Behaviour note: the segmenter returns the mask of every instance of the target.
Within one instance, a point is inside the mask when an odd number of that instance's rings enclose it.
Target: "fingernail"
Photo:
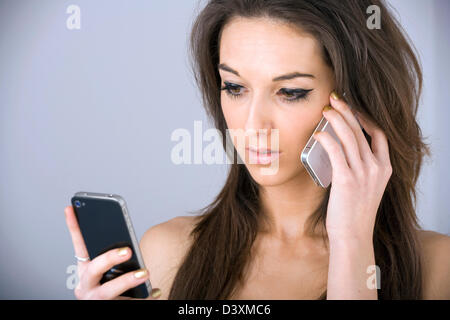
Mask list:
[[[147,275],[147,270],[145,269],[140,269],[134,273],[135,278],[141,278]]]
[[[328,111],[333,109],[330,105],[326,105],[325,107],[324,105],[323,111]]]
[[[335,100],[339,100],[340,98],[340,97],[334,90],[331,94],[331,97]]]
[[[153,298],[156,298],[160,296],[161,294],[161,290],[158,288],[155,289],[151,291],[153,292],[151,294]]]
[[[118,255],[121,256],[125,256],[128,252],[128,251],[127,247],[122,247],[124,248],[119,248],[117,252]]]

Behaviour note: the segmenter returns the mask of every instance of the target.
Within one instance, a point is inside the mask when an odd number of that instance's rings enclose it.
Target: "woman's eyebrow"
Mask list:
[[[273,78],[273,81],[277,81],[288,80],[298,77],[303,77],[316,78],[311,74],[309,74],[297,72],[293,72],[288,74],[283,75]],[[238,72],[230,67],[224,63],[220,63],[222,64],[218,64],[218,69],[221,69],[228,72],[232,73],[238,76],[240,76]]]

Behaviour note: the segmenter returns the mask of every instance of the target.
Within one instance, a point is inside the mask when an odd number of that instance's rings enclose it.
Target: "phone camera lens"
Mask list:
[[[75,203],[75,205],[78,209],[81,205],[80,201],[76,200]]]

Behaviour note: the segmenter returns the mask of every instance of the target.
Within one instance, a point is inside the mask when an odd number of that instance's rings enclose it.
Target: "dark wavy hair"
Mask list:
[[[225,138],[227,126],[222,111],[220,97],[220,76],[218,72],[220,34],[232,17],[257,18],[263,17],[275,19],[296,26],[314,36],[322,47],[323,59],[333,69],[337,92],[346,92],[346,101],[359,111],[370,116],[386,134],[390,146],[389,150],[393,172],[378,209],[373,238],[375,260],[381,271],[382,279],[378,295],[379,299],[422,299],[422,272],[418,234],[420,228],[415,211],[416,194],[415,187],[424,155],[429,153],[416,120],[416,115],[422,88],[422,72],[414,49],[399,23],[383,0],[210,0],[194,20],[190,37],[190,56],[196,82],[201,92],[204,105],[208,114]],[[252,246],[264,217],[260,209],[259,186],[252,178],[245,165],[234,163],[230,168],[226,184],[211,204],[199,210],[199,219],[191,233],[193,242],[183,259],[171,287],[169,299],[228,299],[245,279],[245,272],[251,258]],[[329,187],[326,196],[308,221],[308,228],[312,233],[318,225],[325,226],[326,211],[329,194]],[[381,29],[370,30],[366,25],[368,17],[366,10],[371,5],[378,5],[381,15]],[[326,291],[318,299],[326,298]]]

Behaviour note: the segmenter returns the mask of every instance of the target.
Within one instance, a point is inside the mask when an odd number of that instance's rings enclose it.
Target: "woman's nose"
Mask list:
[[[247,116],[245,126],[245,131],[256,131],[257,134],[260,130],[264,131],[265,130],[269,131],[272,127],[272,117],[270,105],[270,101],[265,100],[261,95],[258,97],[253,98],[250,104],[247,109]],[[265,133],[268,134],[268,132]]]

